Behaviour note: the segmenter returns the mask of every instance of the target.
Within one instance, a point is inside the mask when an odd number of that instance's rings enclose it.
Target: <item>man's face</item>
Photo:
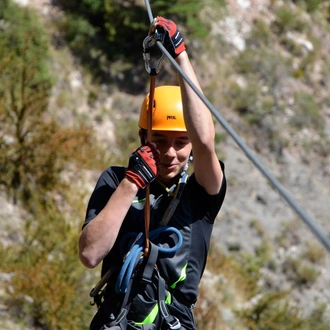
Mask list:
[[[152,131],[151,142],[155,143],[157,148],[160,153],[159,175],[158,179],[165,184],[171,183],[172,180],[181,172],[183,168],[186,164],[190,155],[192,148],[190,140],[188,136],[187,132],[163,131]]]

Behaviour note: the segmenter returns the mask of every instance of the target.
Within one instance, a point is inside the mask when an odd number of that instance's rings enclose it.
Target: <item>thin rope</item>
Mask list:
[[[317,224],[313,218],[304,211],[288,191],[284,187],[263,164],[228,123],[213,106],[209,101],[194,84],[188,76],[182,71],[180,67],[173,58],[160,41],[155,42],[159,48],[165,55],[183,78],[190,86],[211,112],[216,119],[244,152],[248,158],[260,171],[269,181],[285,200],[288,204],[304,222],[316,236],[321,243],[330,251],[330,242],[329,238]],[[151,13],[150,6],[148,0],[145,0],[148,10]],[[150,13],[148,17],[153,17]]]
[[[147,142],[151,143],[152,121],[152,114],[154,98],[154,92],[156,80],[156,74],[155,70],[152,70],[150,74],[150,83],[149,100],[147,118]],[[144,251],[145,257],[149,255],[149,239],[150,217],[150,185],[147,185],[146,190],[146,200],[144,209],[145,223],[145,247]]]
[[[150,244],[149,240],[150,218],[150,188],[149,184],[146,188],[146,199],[144,211],[145,223],[145,245],[144,252],[145,256],[149,256],[149,244]],[[154,97],[155,79],[156,76],[153,71],[150,74],[150,83],[149,102],[147,122],[147,142],[151,142],[152,119],[152,106]],[[149,1],[145,0],[145,3],[147,10],[150,23],[153,21],[153,17]]]

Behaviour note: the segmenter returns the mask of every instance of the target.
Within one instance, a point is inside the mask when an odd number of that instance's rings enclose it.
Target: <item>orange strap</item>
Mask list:
[[[150,75],[150,83],[149,102],[148,106],[147,127],[147,142],[151,142],[152,124],[152,114],[154,98],[154,93],[156,77],[156,72],[155,70],[151,70]],[[144,211],[145,219],[145,245],[144,256],[148,256],[149,254],[149,244],[150,246],[149,239],[150,217],[150,187],[151,186],[147,185],[146,190],[146,198]]]

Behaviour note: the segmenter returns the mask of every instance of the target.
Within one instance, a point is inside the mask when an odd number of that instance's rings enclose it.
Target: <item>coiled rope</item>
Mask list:
[[[125,257],[125,260],[121,269],[119,273],[115,288],[117,293],[124,293],[127,291],[128,285],[137,264],[143,261],[143,251],[145,238],[143,233],[138,234],[130,232],[123,236],[121,243],[121,249],[124,250],[124,247],[132,245]],[[172,247],[166,248],[158,245],[158,254],[164,256],[170,256],[174,254],[181,246],[183,241],[182,235],[179,230],[173,227],[159,227],[149,233],[149,237],[151,241],[156,239],[162,234],[172,234],[174,233],[177,237],[177,243]]]
[[[314,219],[309,215],[302,208],[293,197],[256,156],[252,150],[248,147],[242,139],[219,113],[209,101],[198,89],[187,75],[182,71],[180,67],[173,58],[160,41],[156,41],[156,44],[164,54],[182,77],[190,86],[211,112],[213,115],[221,125],[234,140],[237,144],[244,152],[247,157],[259,170],[279,193],[285,200],[288,204],[304,222],[314,234],[316,237],[326,248],[330,253],[330,239],[318,225]],[[150,21],[152,23],[153,19],[149,1],[145,0],[145,3]]]

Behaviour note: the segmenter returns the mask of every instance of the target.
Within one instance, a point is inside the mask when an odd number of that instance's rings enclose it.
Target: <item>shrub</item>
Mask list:
[[[288,257],[285,262],[285,272],[287,272],[289,276],[297,285],[301,285],[314,283],[319,276],[320,275],[320,271],[314,267],[316,266],[314,265],[313,265],[303,260],[297,259],[299,258]]]
[[[298,3],[296,4],[300,6],[308,12],[311,13],[315,11],[319,8],[321,4],[325,2],[324,0],[297,0],[299,1],[294,1]]]
[[[282,329],[299,330],[303,329],[304,321],[300,316],[299,311],[295,306],[290,304],[287,293],[283,292],[275,292],[271,291],[260,296],[252,302],[247,305],[246,307],[236,311],[237,315],[242,318],[248,330],[277,330]]]
[[[266,45],[270,47],[274,41],[275,39],[270,27],[265,20],[258,18],[260,19],[255,19],[253,22],[252,29],[248,37],[246,38],[246,42],[249,47],[255,46],[256,47],[266,46]]]
[[[0,132],[0,184],[4,185],[9,189],[17,190],[23,180],[23,176],[27,173],[25,160],[37,145],[28,145],[35,137],[43,134],[43,130],[48,126],[49,122],[45,122],[42,116],[47,107],[51,86],[51,79],[46,66],[48,46],[48,41],[46,36],[33,13],[29,10],[9,4],[3,7],[0,15],[3,19],[5,28],[0,30],[0,70],[1,74],[0,81],[0,120],[2,124]]]
[[[316,101],[314,96],[310,94],[306,93],[296,93],[294,96],[294,103],[293,108],[294,114],[291,119],[291,124],[295,127],[299,129],[306,128],[314,129],[314,130],[322,132],[325,124],[322,116],[320,107]]]
[[[92,130],[86,125],[78,125],[74,127],[61,127],[47,112],[48,103],[52,85],[52,79],[47,66],[48,57],[49,41],[36,16],[28,9],[8,4],[3,10],[1,15],[6,23],[4,29],[0,29],[0,69],[1,73],[0,82],[0,118],[1,122],[0,135],[0,183],[16,203],[19,198],[27,201],[32,195],[34,190],[47,191],[56,190],[61,181],[60,175],[67,166],[69,161],[85,168],[100,161],[102,153],[93,143]]]
[[[305,250],[303,254],[303,257],[310,261],[311,263],[318,264],[324,264],[326,257],[326,253],[324,248],[319,244],[315,243],[312,241],[307,241]]]
[[[77,244],[81,223],[77,223],[77,219],[83,219],[81,203],[75,198],[70,197],[70,193],[58,204],[51,198],[43,198],[43,204],[39,203],[41,199],[36,192],[29,216],[26,220],[23,232],[23,242],[19,244],[0,248],[1,264],[1,271],[11,275],[5,287],[7,295],[4,301],[10,308],[13,319],[23,319],[27,323],[47,329],[86,329],[93,312],[89,306],[88,296],[86,292],[92,288],[92,277],[86,277],[86,273],[78,258]],[[70,209],[70,216],[66,215],[65,208]]]
[[[308,26],[307,22],[303,19],[301,13],[290,6],[285,4],[286,5],[281,5],[275,8],[275,12],[276,18],[271,27],[273,32],[280,35],[289,31],[296,31],[301,32],[305,31]]]

